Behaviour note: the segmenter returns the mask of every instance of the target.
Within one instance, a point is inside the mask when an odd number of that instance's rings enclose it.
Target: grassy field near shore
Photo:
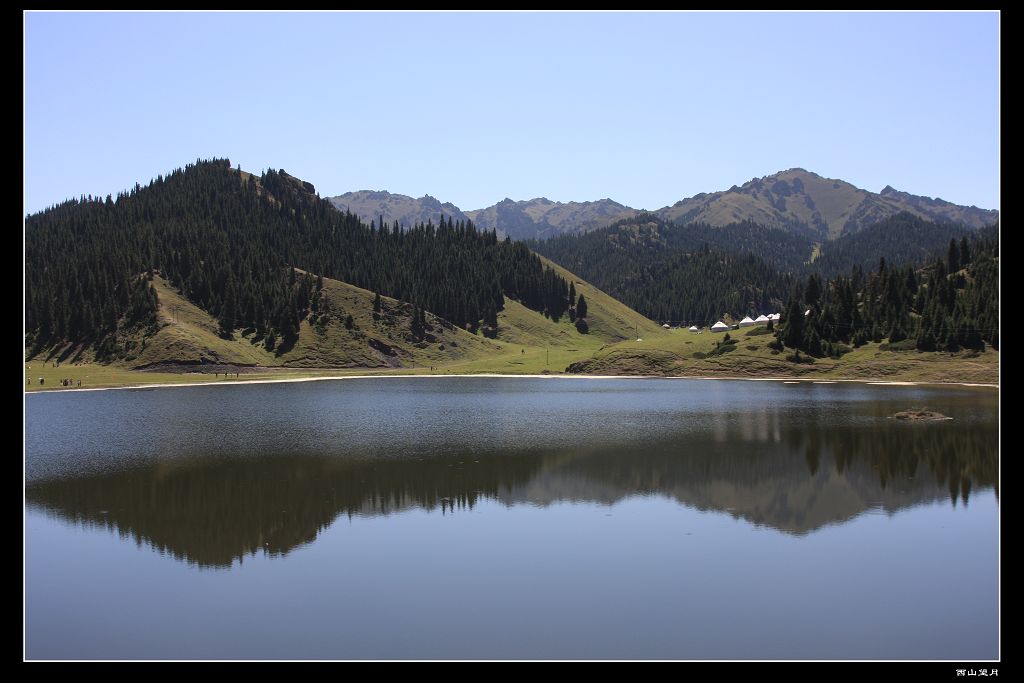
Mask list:
[[[741,330],[733,351],[708,356],[725,335],[693,334],[679,329],[653,341],[644,338],[588,348],[583,345],[536,347],[508,344],[488,357],[434,365],[391,368],[350,367],[346,368],[239,367],[236,372],[152,372],[96,363],[60,364],[38,360],[25,362],[28,391],[70,390],[59,385],[62,378],[82,380],[82,389],[165,384],[184,384],[307,379],[333,377],[387,375],[461,375],[480,374],[523,375],[570,374],[565,372],[570,365],[581,375],[607,375],[838,380],[934,383],[995,384],[999,382],[999,353],[989,350],[980,354],[921,353],[914,351],[890,351],[881,349],[879,344],[868,344],[837,359],[815,359],[813,365],[786,361],[787,354],[774,354],[766,345],[771,336],[744,337]]]

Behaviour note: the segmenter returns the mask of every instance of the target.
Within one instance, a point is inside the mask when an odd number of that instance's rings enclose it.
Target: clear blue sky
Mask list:
[[[770,14],[536,14],[26,13],[25,18],[25,212],[33,212],[70,197],[115,193],[200,158],[227,157],[249,172],[278,167],[315,184],[322,197],[359,189],[382,189],[415,196],[429,194],[469,210],[504,199],[588,200],[608,197],[637,208],[656,209],[701,191],[713,191],[797,166],[877,192],[884,186],[987,208],[999,208],[999,16],[994,13]]]

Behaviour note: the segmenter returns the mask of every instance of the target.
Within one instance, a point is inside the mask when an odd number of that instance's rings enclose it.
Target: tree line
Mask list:
[[[777,349],[794,348],[815,357],[840,355],[847,350],[846,345],[860,346],[869,341],[880,342],[887,340],[890,348],[956,352],[964,349],[982,351],[986,344],[999,349],[998,294],[998,235],[990,229],[972,244],[966,237],[950,240],[945,258],[937,258],[920,270],[911,266],[892,267],[882,258],[876,269],[866,274],[858,264],[847,274],[825,281],[816,273],[797,283],[788,299],[773,343]]]

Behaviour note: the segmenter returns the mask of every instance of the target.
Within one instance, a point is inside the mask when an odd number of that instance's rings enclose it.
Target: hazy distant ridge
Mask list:
[[[652,212],[662,218],[684,224],[697,222],[720,226],[746,221],[812,234],[823,240],[830,240],[859,230],[903,211],[927,220],[942,223],[961,223],[973,229],[998,222],[998,211],[958,205],[941,199],[909,194],[887,186],[877,193],[861,189],[843,180],[825,178],[798,167],[761,178],[756,178],[723,191],[703,192]],[[464,212],[452,203],[443,203],[429,195],[416,199],[404,195],[364,190],[331,197],[330,201],[339,209],[352,211],[365,220],[399,221],[404,227],[429,220],[436,224],[443,215],[457,220],[470,218],[482,229],[494,229],[515,239],[543,239],[565,233],[589,232],[637,214],[638,210],[609,199],[584,202],[557,202],[545,198],[517,201],[507,198],[492,206]]]

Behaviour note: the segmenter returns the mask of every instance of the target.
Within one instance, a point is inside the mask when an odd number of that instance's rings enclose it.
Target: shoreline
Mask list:
[[[248,380],[222,380],[173,383],[158,383],[105,387],[71,388],[58,387],[24,392],[25,396],[40,394],[63,393],[77,393],[116,390],[130,390],[187,387],[310,382],[317,381],[332,381],[352,379],[433,378],[488,378],[511,379],[635,379],[754,381],[779,382],[790,384],[819,384],[856,383],[880,386],[953,386],[999,388],[999,384],[958,382],[926,382],[871,379],[819,379],[784,377],[673,376],[653,375],[513,374],[485,373],[466,373],[462,374],[370,374],[258,379]]]

